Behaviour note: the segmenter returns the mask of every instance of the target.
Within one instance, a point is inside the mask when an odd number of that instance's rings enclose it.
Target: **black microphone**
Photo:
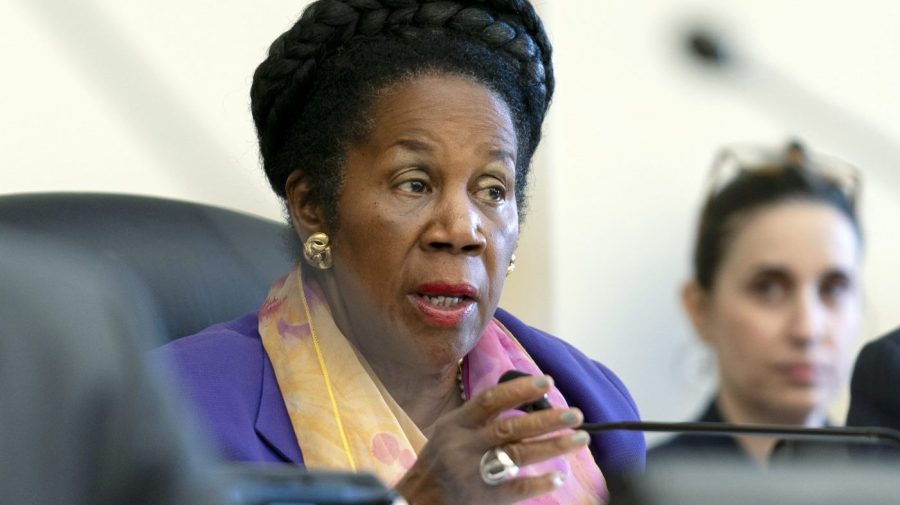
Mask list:
[[[546,393],[543,397],[533,402],[520,405],[517,409],[524,412],[528,413],[552,408],[549,402]],[[508,370],[499,378],[498,383],[506,382],[520,377],[529,376],[529,374],[515,370]]]
[[[900,448],[900,431],[878,427],[830,427],[814,428],[797,426],[766,424],[743,424],[700,422],[664,422],[624,421],[623,422],[583,423],[579,429],[592,433],[621,430],[626,431],[684,433],[713,436],[769,436],[786,437],[790,439],[816,440],[820,441],[876,444],[881,443],[888,443]],[[518,411],[531,412],[552,408],[546,396],[538,401],[519,406]],[[515,370],[509,370],[500,377],[499,384],[528,374]]]
[[[888,443],[900,447],[900,431],[877,427],[830,427],[814,428],[797,426],[766,424],[742,424],[703,422],[658,422],[626,421],[625,422],[585,423],[579,429],[592,433],[621,430],[628,431],[685,433],[714,436],[774,436],[798,439],[837,442],[866,443]]]

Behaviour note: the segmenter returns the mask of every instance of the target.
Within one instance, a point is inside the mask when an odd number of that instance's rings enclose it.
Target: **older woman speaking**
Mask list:
[[[593,503],[606,499],[604,474],[643,466],[644,439],[638,434],[612,432],[591,437],[576,428],[583,422],[637,420],[637,408],[622,383],[608,370],[562,341],[529,327],[497,307],[506,276],[512,271],[529,167],[553,89],[550,43],[532,6],[525,0],[422,1],[412,0],[321,0],[310,5],[296,24],[276,40],[254,76],[251,98],[265,172],[274,191],[284,200],[306,260],[273,285],[260,311],[171,343],[160,352],[173,365],[201,419],[227,459],[295,462],[309,467],[371,471],[396,488],[411,504],[472,503]],[[509,369],[532,375],[497,384]],[[550,402],[548,409],[521,408],[544,397]]]

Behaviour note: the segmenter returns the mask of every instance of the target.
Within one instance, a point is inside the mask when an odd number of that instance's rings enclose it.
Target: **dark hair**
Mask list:
[[[830,205],[842,213],[850,221],[861,241],[862,234],[855,206],[855,199],[834,179],[809,167],[804,161],[792,160],[788,157],[782,165],[767,167],[763,169],[742,169],[734,179],[708,198],[702,210],[693,259],[694,275],[697,282],[706,292],[713,289],[715,277],[740,225],[740,219],[761,208],[792,200],[821,202]],[[799,144],[793,144],[787,149],[795,149],[800,150]]]
[[[417,76],[451,74],[475,80],[503,98],[511,113],[519,144],[516,183],[518,205],[522,208],[530,161],[540,139],[541,125],[553,92],[554,82],[551,61],[551,47],[537,14],[527,0],[465,0],[439,1],[393,0],[320,0],[311,4],[292,28],[277,38],[270,48],[267,59],[256,69],[251,90],[251,108],[257,131],[264,169],[272,189],[285,199],[285,182],[291,173],[300,168],[309,177],[313,196],[324,209],[329,225],[336,226],[337,207],[346,148],[364,140],[371,129],[370,109],[377,93],[391,85]]]

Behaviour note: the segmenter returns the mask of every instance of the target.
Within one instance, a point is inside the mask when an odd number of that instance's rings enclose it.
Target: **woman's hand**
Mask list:
[[[575,451],[587,445],[589,438],[586,432],[569,432],[535,440],[533,438],[582,424],[583,414],[577,409],[553,409],[498,419],[500,413],[540,398],[551,389],[552,381],[549,377],[522,377],[485,390],[457,409],[447,414],[437,421],[433,435],[420,453],[416,462],[396,486],[396,490],[412,505],[489,504],[496,505],[512,503],[550,492],[563,484],[564,476],[555,472],[531,477],[513,478],[494,486],[484,483],[480,473],[480,461],[485,452],[496,447],[502,447],[511,457],[514,463],[521,467]]]

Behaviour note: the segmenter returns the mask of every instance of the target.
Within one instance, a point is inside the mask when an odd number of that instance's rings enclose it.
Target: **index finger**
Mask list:
[[[462,422],[470,426],[480,426],[491,420],[504,411],[515,408],[524,403],[533,402],[549,392],[553,384],[552,378],[548,376],[531,376],[522,377],[485,389],[465,404],[461,410]]]

